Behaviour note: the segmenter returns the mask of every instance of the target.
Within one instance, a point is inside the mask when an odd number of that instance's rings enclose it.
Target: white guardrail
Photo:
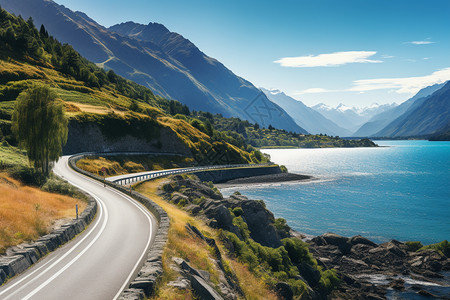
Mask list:
[[[264,163],[262,164],[245,164],[223,165],[206,166],[198,167],[194,167],[175,169],[170,170],[154,171],[150,171],[147,173],[136,175],[130,174],[130,176],[113,180],[111,182],[122,185],[127,185],[147,180],[165,176],[183,173],[190,173],[200,171],[205,171],[217,169],[227,169],[246,168],[250,168],[266,166],[276,165],[272,163]]]

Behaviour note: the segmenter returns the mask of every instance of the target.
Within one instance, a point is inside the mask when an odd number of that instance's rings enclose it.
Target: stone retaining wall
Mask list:
[[[214,183],[220,183],[239,178],[251,177],[256,176],[276,174],[280,174],[282,172],[279,166],[268,166],[266,167],[240,168],[241,169],[224,169],[203,171],[193,172],[191,173],[198,176],[201,181],[211,181]]]
[[[138,193],[120,185],[107,181],[104,183],[130,196],[144,205],[157,219],[159,224],[155,239],[148,252],[146,259],[137,276],[123,292],[119,299],[125,300],[138,299],[143,299],[149,296],[154,292],[157,282],[163,273],[162,258],[163,250],[168,238],[169,218],[166,212],[159,206],[148,198]],[[69,165],[76,171],[99,181],[103,181],[105,180],[101,177],[81,169],[76,166],[77,161],[91,155],[92,154],[83,154],[74,156],[69,159]]]
[[[97,211],[97,203],[91,196],[87,195],[89,200],[89,204],[81,214],[78,219],[74,219],[35,241],[30,243],[23,244],[9,248],[6,256],[0,256],[0,285],[4,283],[9,278],[21,273],[40,259],[50,252],[56,250],[57,248],[71,240],[85,229],[87,225],[91,223]]]

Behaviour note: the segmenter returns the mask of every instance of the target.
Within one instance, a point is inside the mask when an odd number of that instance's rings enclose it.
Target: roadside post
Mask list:
[[[106,187],[106,168],[104,167],[102,167],[101,172],[102,170],[102,174],[104,178],[103,179],[104,187]]]
[[[76,204],[76,218],[78,221],[78,204]]]

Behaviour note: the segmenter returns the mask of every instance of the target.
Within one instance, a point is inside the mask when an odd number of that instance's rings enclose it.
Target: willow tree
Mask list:
[[[43,85],[36,85],[18,95],[14,112],[12,118],[12,129],[16,136],[19,142],[19,147],[26,150],[30,163],[34,164],[35,169],[41,172],[45,175],[49,175],[49,166],[51,162],[57,161],[62,153],[62,146],[66,143],[68,134],[68,120],[64,112],[63,102],[58,97],[56,93],[48,87]]]

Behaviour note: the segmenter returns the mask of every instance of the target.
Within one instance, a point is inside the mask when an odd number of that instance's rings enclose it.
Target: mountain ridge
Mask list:
[[[62,42],[71,44],[78,52],[89,60],[106,69],[113,69],[117,74],[150,88],[156,94],[169,99],[174,99],[186,104],[192,109],[220,113],[228,117],[232,116],[249,120],[255,112],[242,110],[255,101],[263,102],[273,110],[281,113],[269,116],[261,125],[265,127],[271,125],[277,128],[300,133],[308,133],[299,126],[277,105],[269,101],[266,97],[261,95],[259,90],[246,80],[236,75],[217,60],[209,57],[188,40],[176,33],[172,33],[163,25],[156,23],[149,23],[149,25],[139,25],[139,31],[132,31],[130,36],[124,35],[128,28],[122,29],[122,35],[102,26],[82,12],[75,12],[50,0],[0,0],[0,5],[7,10],[17,15],[21,15],[26,18],[31,16],[35,21],[36,25],[44,24],[50,34]],[[118,31],[120,23],[113,28]],[[128,23],[122,27],[136,24]]]
[[[368,121],[359,128],[352,136],[359,137],[368,137],[377,135],[379,131],[383,130],[387,126],[397,118],[403,114],[413,105],[415,101],[421,98],[426,97],[443,87],[445,83],[437,84],[423,88],[411,98],[397,106],[375,115]]]
[[[448,81],[439,89],[428,96],[419,98],[409,107],[407,111],[387,125],[387,126],[375,134],[378,136],[397,137],[428,136],[441,131],[450,126],[450,81]]]

